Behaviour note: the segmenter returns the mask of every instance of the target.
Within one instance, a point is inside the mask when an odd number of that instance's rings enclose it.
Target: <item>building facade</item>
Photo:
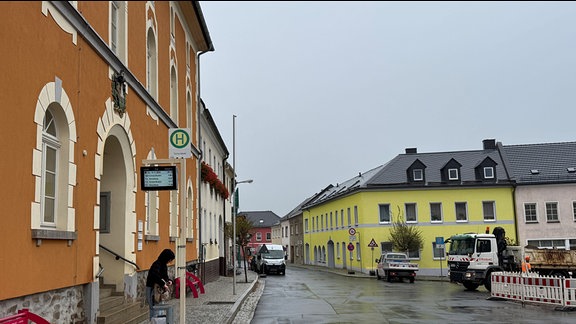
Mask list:
[[[499,144],[499,148],[503,153],[511,178],[516,185],[515,190],[515,209],[517,217],[518,243],[522,246],[529,245],[544,248],[569,249],[576,249],[576,142],[571,142],[557,143],[530,144],[518,145],[503,145]]]
[[[280,224],[280,217],[272,211],[246,211],[244,212],[239,212],[237,217],[244,217],[252,224],[252,228],[250,231],[250,239],[247,246],[253,252],[261,245],[267,243],[273,244],[272,235],[272,228],[276,225],[279,233],[281,229]],[[281,242],[281,239],[276,242]]]
[[[200,255],[201,265],[204,275],[203,281],[209,282],[217,279],[219,275],[225,275],[225,256],[226,246],[224,236],[224,227],[227,214],[231,210],[226,208],[229,204],[231,187],[226,168],[229,153],[210,112],[201,100],[200,125],[202,160],[201,182],[200,189],[200,237],[202,249]]]
[[[3,94],[5,124],[0,131],[0,144],[9,154],[0,159],[1,172],[6,182],[14,185],[0,190],[7,202],[2,211],[10,217],[0,217],[0,235],[4,248],[0,254],[3,266],[0,275],[0,317],[11,315],[24,306],[51,322],[95,323],[99,314],[99,284],[113,285],[128,300],[142,300],[147,270],[163,249],[170,248],[179,254],[179,262],[192,263],[198,260],[197,196],[200,161],[198,114],[198,62],[201,54],[214,50],[198,2],[58,1],[6,2],[1,13],[3,72],[0,78]],[[185,169],[180,170],[178,184],[186,189],[145,191],[141,189],[140,169],[145,161],[169,159],[169,131],[176,128],[189,129],[188,140],[191,157],[187,158]],[[187,240],[185,256],[177,252],[175,239],[184,234]],[[186,222],[187,232],[180,234],[182,221]]]
[[[410,149],[387,163],[330,188],[303,207],[305,263],[369,273],[375,269],[375,260],[382,252],[396,250],[390,233],[398,221],[414,226],[422,233],[423,245],[419,250],[406,251],[412,259],[418,261],[421,275],[446,275],[444,250],[437,246],[437,238],[447,238],[455,234],[466,232],[485,232],[486,228],[501,227],[516,240],[513,197],[513,187],[508,178],[494,141],[487,141],[482,150],[432,153],[417,153],[416,149]]]

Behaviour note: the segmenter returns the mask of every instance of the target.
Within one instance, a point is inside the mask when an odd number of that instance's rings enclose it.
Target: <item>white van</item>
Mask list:
[[[282,245],[274,244],[263,244],[257,248],[255,256],[253,260],[252,267],[253,270],[260,274],[269,274],[273,272],[278,274],[285,275],[286,265],[285,261],[287,257]]]

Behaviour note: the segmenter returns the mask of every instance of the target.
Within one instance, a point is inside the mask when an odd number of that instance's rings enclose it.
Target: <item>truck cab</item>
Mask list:
[[[487,290],[491,290],[491,273],[495,271],[502,271],[499,262],[497,241],[494,234],[463,234],[455,235],[446,240],[450,245],[449,251],[447,252],[450,282],[462,283],[465,288],[469,290],[474,290],[481,285],[485,286]]]

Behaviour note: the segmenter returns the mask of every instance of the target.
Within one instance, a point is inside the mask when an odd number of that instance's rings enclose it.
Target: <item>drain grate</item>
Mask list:
[[[231,305],[235,303],[234,301],[209,301],[204,304],[208,305]]]

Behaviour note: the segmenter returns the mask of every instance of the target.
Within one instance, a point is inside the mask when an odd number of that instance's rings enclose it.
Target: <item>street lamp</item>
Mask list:
[[[236,182],[234,178],[233,197],[233,208],[232,215],[233,237],[233,291],[233,295],[237,294],[236,293],[236,263],[237,255],[236,257],[237,250],[236,227],[236,215],[238,206],[236,205],[237,201],[236,196],[237,198],[237,190],[236,185],[243,183],[252,183],[253,181],[252,179],[240,181]]]

